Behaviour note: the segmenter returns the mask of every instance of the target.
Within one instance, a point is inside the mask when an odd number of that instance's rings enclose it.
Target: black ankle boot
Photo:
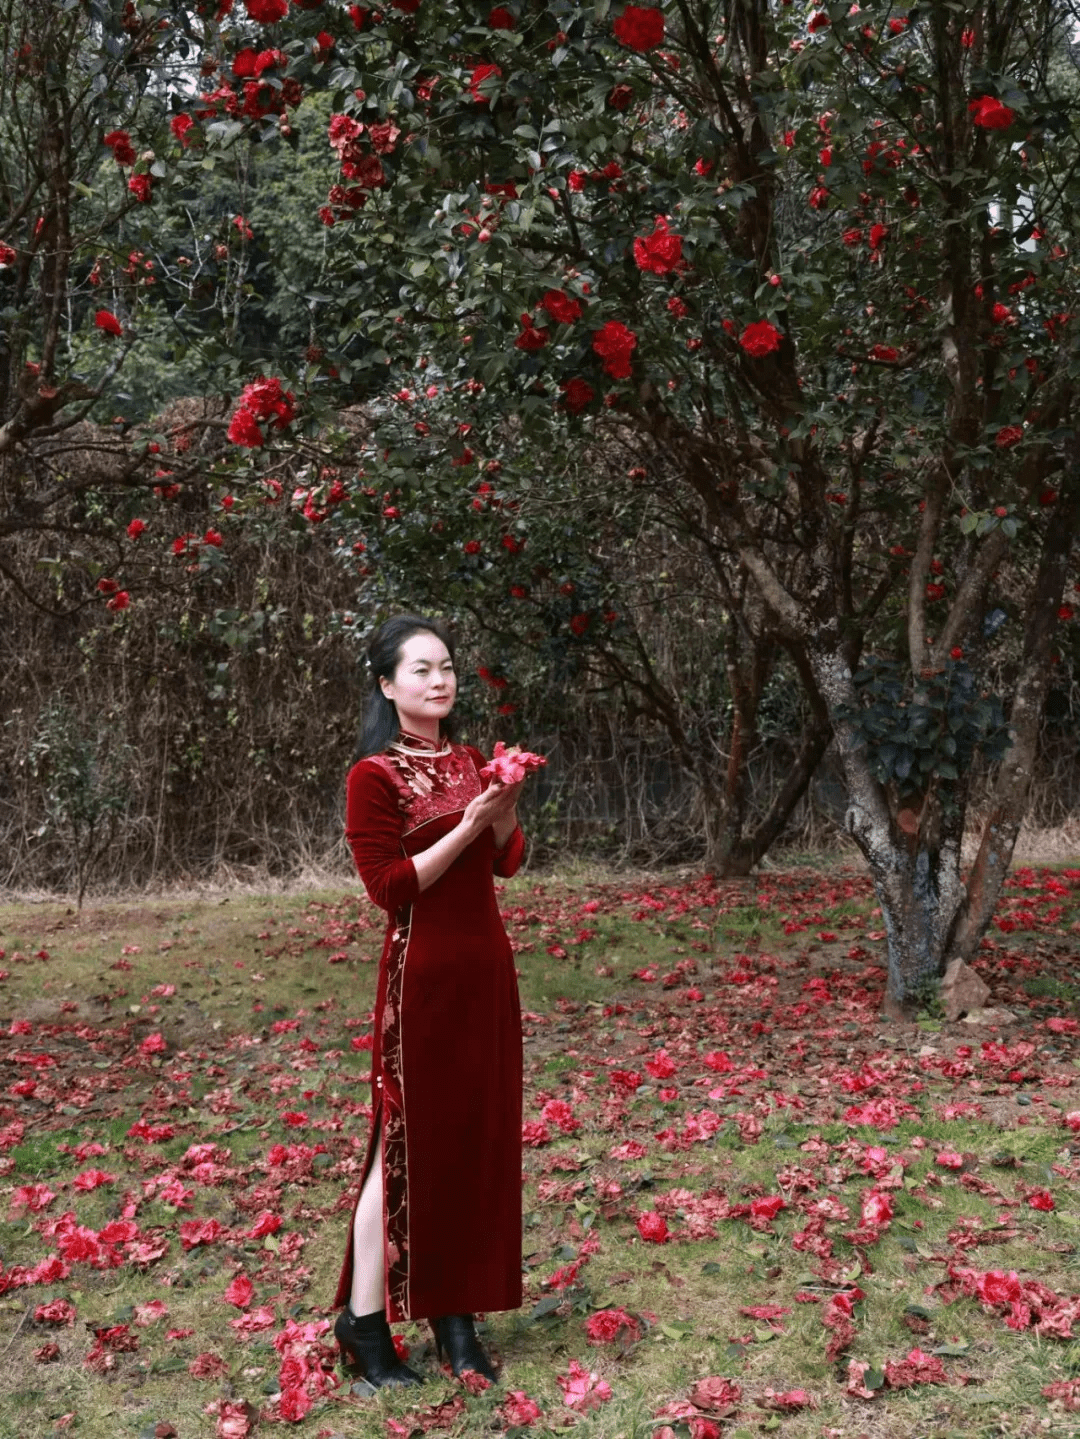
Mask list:
[[[441,1316],[430,1321],[434,1336],[439,1359],[447,1358],[456,1377],[469,1370],[473,1370],[492,1382],[496,1382],[496,1374],[475,1333],[473,1316],[469,1314]]]
[[[347,1306],[338,1316],[334,1331],[343,1363],[354,1365],[372,1387],[406,1387],[422,1384],[422,1378],[398,1358],[384,1309],[357,1318]]]

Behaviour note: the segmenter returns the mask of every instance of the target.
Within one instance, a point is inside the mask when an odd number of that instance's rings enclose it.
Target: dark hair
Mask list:
[[[402,648],[406,641],[418,633],[432,633],[444,643],[453,662],[455,655],[455,640],[449,628],[442,620],[410,614],[402,614],[389,619],[380,626],[369,642],[367,656],[372,687],[365,702],[358,743],[353,758],[354,763],[367,756],[382,752],[399,734],[399,725],[395,703],[383,694],[379,681],[382,676],[392,680],[400,661]],[[445,719],[441,729],[448,734],[451,727]]]

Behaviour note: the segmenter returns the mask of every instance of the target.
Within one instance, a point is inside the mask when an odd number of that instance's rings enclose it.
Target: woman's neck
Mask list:
[[[398,722],[402,735],[408,738],[425,742],[437,749],[441,747],[442,739],[438,720],[429,721],[424,719],[419,719],[408,723]]]

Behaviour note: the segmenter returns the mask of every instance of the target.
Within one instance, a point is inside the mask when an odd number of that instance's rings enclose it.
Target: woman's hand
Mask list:
[[[492,783],[469,803],[464,812],[460,824],[474,837],[490,826],[500,827],[500,822],[505,822],[514,814],[518,797],[525,781],[511,785],[504,785],[497,782]]]

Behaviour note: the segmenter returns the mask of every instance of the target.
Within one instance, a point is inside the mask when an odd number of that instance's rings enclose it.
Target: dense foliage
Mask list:
[[[360,583],[343,628],[361,631],[378,603],[415,596],[482,621],[537,670],[649,692],[656,651],[619,589],[619,537],[646,512],[658,541],[696,556],[684,614],[709,611],[726,681],[700,737],[679,751],[719,821],[715,853],[748,862],[739,757],[777,664],[800,679],[803,739],[776,819],[802,793],[832,731],[848,792],[848,827],[868,860],[890,928],[890,993],[902,1002],[952,954],[971,954],[987,922],[1027,801],[1039,717],[1062,640],[1078,495],[1074,438],[1076,118],[1070,7],[1059,1],[913,9],[740,3],[439,5],[399,0],[383,9],[288,0],[30,7],[8,2],[5,259],[12,289],[3,430],[4,532],[41,526],[116,535],[112,572],[62,562],[50,573],[61,595],[97,582],[114,614],[152,599],[176,553],[197,581],[228,561],[217,506],[232,524],[313,526]],[[159,367],[197,378],[214,403],[174,433],[132,429],[106,484],[101,464],[70,465],[79,418],[104,415],[122,359],[143,346]],[[997,766],[992,811],[971,877],[960,876],[960,844],[976,762]],[[222,181],[266,167],[262,231]],[[678,748],[688,710],[668,689],[649,703]],[[310,206],[286,225],[273,200],[293,178]]]

